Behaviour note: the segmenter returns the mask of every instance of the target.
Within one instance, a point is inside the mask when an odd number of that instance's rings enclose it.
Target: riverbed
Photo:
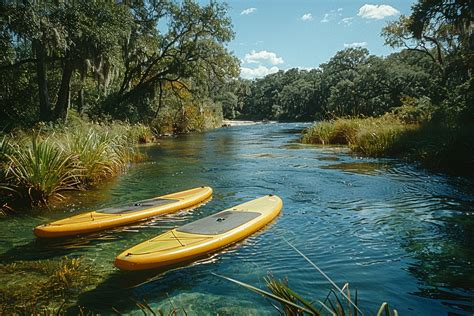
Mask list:
[[[272,315],[278,313],[267,300],[214,274],[224,275],[265,289],[264,277],[270,274],[281,279],[287,277],[291,287],[309,300],[324,299],[330,288],[328,282],[287,244],[286,239],[315,263],[340,286],[349,281],[351,290],[358,289],[360,307],[372,316],[383,301],[389,302],[402,315],[471,315],[474,311],[474,180],[437,174],[401,160],[360,158],[351,155],[346,148],[308,145],[298,143],[301,130],[308,125],[298,123],[230,126],[205,133],[159,139],[159,144],[142,148],[148,158],[142,162],[131,166],[124,175],[93,190],[75,193],[62,206],[29,215],[0,218],[0,256],[2,263],[27,261],[58,260],[62,257],[81,257],[89,263],[99,276],[95,285],[85,287],[75,298],[75,304],[102,314],[135,313],[140,311],[136,301],[145,301],[153,310],[164,309],[174,306],[190,315],[217,314]],[[113,265],[114,257],[125,249],[170,229],[265,194],[277,194],[285,201],[282,213],[275,221],[253,236],[214,255],[171,271],[141,275],[119,272]],[[154,219],[150,221],[61,243],[47,244],[36,242],[31,230],[36,225],[88,210],[123,204],[201,185],[210,185],[214,190],[213,199],[199,208]],[[27,274],[19,282],[29,282]],[[74,307],[69,307],[69,313],[74,313]]]

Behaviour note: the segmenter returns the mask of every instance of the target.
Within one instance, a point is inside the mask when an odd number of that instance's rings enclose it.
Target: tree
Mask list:
[[[112,60],[117,56],[120,40],[126,36],[132,20],[125,5],[102,1],[95,1],[77,0],[75,1],[45,1],[31,2],[27,1],[3,3],[1,8],[2,16],[2,33],[6,34],[3,43],[13,53],[3,56],[1,69],[10,69],[18,67],[26,63],[34,63],[36,67],[36,79],[38,88],[40,120],[64,119],[70,103],[71,83],[75,71],[79,70],[83,73],[91,69],[96,72],[101,72],[105,77],[113,64]],[[61,77],[55,94],[51,93],[48,76],[55,76],[49,69],[58,66],[61,70]],[[53,111],[50,102],[51,98],[55,103]]]
[[[140,22],[133,29],[129,41],[123,45],[125,72],[119,91],[114,95],[113,102],[127,106],[131,100],[135,102],[147,103],[158,95],[158,105],[156,112],[161,108],[165,83],[179,82],[185,89],[192,90],[186,83],[186,79],[193,78],[195,88],[204,82],[211,82],[224,81],[236,76],[238,72],[238,63],[234,56],[229,54],[223,45],[234,37],[230,20],[226,15],[226,6],[212,1],[206,6],[201,7],[193,1],[186,0],[181,3],[177,2],[159,1],[150,3],[149,10],[140,10],[136,8],[132,11],[134,15],[135,20]],[[168,19],[167,32],[160,32],[159,24],[162,19]]]
[[[103,1],[71,0],[61,1],[45,0],[41,1],[3,1],[0,5],[0,71],[4,76],[11,72],[19,74],[27,68],[29,82],[34,78],[36,85],[35,102],[38,106],[39,119],[44,120],[64,119],[71,102],[81,111],[87,107],[98,115],[119,114],[120,118],[128,119],[127,114],[133,115],[133,120],[150,121],[162,107],[164,95],[177,94],[176,87],[187,89],[194,96],[209,96],[218,85],[237,75],[238,62],[223,46],[234,36],[225,6],[213,1],[203,7],[191,0],[117,1]],[[17,87],[15,82],[11,82],[5,94],[13,96]],[[0,102],[19,102],[2,96]],[[23,106],[14,104],[15,108]]]
[[[399,20],[389,24],[383,29],[382,33],[387,44],[393,47],[402,47],[428,56],[438,69],[439,84],[438,89],[443,92],[438,104],[442,103],[455,111],[470,113],[474,117],[474,92],[474,83],[472,76],[474,65],[474,51],[471,46],[473,34],[471,27],[472,19],[472,0],[419,0],[412,8],[411,16],[401,16]]]

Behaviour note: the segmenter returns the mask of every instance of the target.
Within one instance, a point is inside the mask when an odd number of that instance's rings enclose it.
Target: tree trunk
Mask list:
[[[70,100],[70,84],[72,76],[74,69],[73,64],[70,60],[66,60],[63,70],[61,82],[60,87],[58,92],[58,96],[54,111],[55,117],[57,120],[66,118],[67,112],[69,106]]]
[[[81,113],[82,113],[84,106],[84,101],[85,103],[84,96],[84,91],[86,75],[86,70],[82,69],[81,74],[81,85],[80,89],[78,93],[78,112]]]
[[[41,121],[47,121],[51,120],[51,110],[48,92],[47,77],[47,71],[46,56],[45,51],[43,45],[39,41],[35,40],[33,43],[33,47],[35,51],[37,59],[36,65],[38,90],[39,94],[40,118]]]
[[[78,95],[78,102],[77,109],[79,113],[81,113],[83,112],[84,104],[84,87],[81,87],[79,92]]]

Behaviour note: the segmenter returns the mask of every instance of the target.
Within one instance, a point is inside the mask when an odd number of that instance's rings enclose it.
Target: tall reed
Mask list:
[[[472,124],[451,125],[446,123],[426,122],[422,121],[417,123],[407,119],[403,116],[399,117],[400,114],[389,113],[381,117],[375,118],[340,118],[333,121],[319,122],[304,131],[301,139],[302,143],[321,144],[325,145],[336,144],[347,145],[353,152],[359,155],[375,157],[384,156],[392,156],[419,162],[424,166],[434,169],[462,175],[474,175],[474,128]]]
[[[52,199],[63,199],[62,191],[76,189],[84,189],[105,179],[110,178],[124,171],[131,162],[138,160],[141,156],[136,144],[145,140],[152,134],[149,128],[142,125],[130,125],[123,123],[119,123],[112,125],[96,124],[77,119],[67,126],[42,126],[40,130],[28,133],[19,130],[14,136],[5,136],[0,139],[0,162],[2,166],[0,174],[0,209],[9,209],[8,204],[16,204],[21,201],[31,205],[46,204]]]
[[[405,134],[410,131],[417,129],[420,126],[416,124],[403,123],[395,115],[388,114],[377,118],[341,118],[331,121],[318,123],[304,131],[301,139],[303,143],[307,143],[329,145],[329,144],[348,145],[353,151],[359,154],[369,156],[380,156],[390,154],[398,140]]]
[[[66,153],[77,157],[76,166],[79,171],[80,179],[83,184],[88,184],[97,182],[102,179],[109,178],[122,171],[126,165],[132,158],[135,151],[133,144],[127,144],[125,139],[118,135],[112,135],[107,132],[101,134],[91,129],[84,131],[77,131],[63,135],[59,140]]]

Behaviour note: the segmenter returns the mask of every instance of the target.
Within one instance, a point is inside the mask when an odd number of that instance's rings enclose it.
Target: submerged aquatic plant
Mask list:
[[[233,279],[229,277],[216,274],[215,275],[242,286],[247,289],[279,303],[281,308],[272,304],[281,314],[290,316],[305,315],[315,315],[320,316],[324,315],[343,316],[347,315],[351,316],[364,315],[358,304],[358,295],[356,290],[354,299],[351,298],[351,294],[348,282],[341,288],[331,279],[312,261],[285,239],[289,246],[299,254],[322,275],[328,280],[332,287],[324,300],[308,301],[289,287],[287,280],[279,280],[271,276],[265,278],[266,284],[270,291],[263,290],[246,283]],[[390,310],[389,304],[385,302],[381,304],[376,316],[398,316],[397,310]]]
[[[7,155],[9,161],[6,176],[8,183],[8,188],[17,192],[22,196],[27,197],[32,204],[46,203],[48,198],[53,197],[62,198],[60,191],[74,188],[79,182],[79,176],[78,169],[76,165],[76,156],[68,153],[58,147],[51,138],[42,139],[37,135],[32,135],[30,144],[18,144],[13,146],[12,153]]]
[[[64,258],[60,260],[26,261],[21,261],[8,264],[0,264],[0,315],[39,315],[62,314],[65,306],[74,302],[74,298],[80,293],[78,289],[83,289],[88,286],[94,284],[96,276],[93,272],[91,265],[81,258]],[[28,273],[28,278],[25,278],[25,273]]]

